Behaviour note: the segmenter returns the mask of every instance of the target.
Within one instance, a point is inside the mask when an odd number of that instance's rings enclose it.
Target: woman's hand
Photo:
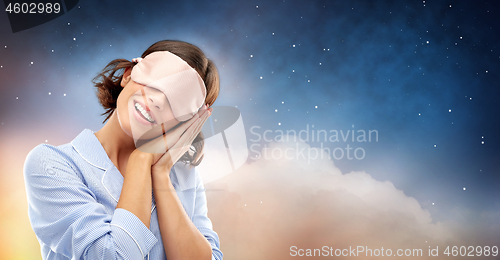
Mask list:
[[[152,166],[152,174],[159,173],[169,173],[172,167],[190,148],[194,140],[201,130],[203,125],[211,114],[212,108],[206,109],[197,114],[196,118],[190,120],[188,121],[194,120],[188,127],[175,144],[164,153]]]
[[[151,173],[162,172],[169,174],[171,168],[189,149],[193,141],[200,131],[203,125],[210,115],[212,110],[205,106],[189,120],[179,125],[179,126],[152,140],[138,148],[139,151],[150,153],[152,154],[151,163]]]

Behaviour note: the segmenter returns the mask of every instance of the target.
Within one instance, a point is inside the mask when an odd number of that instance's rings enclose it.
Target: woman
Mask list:
[[[110,62],[94,80],[99,100],[106,110],[106,124],[97,132],[86,129],[71,142],[57,147],[44,144],[39,145],[30,152],[25,162],[24,173],[28,197],[30,222],[40,244],[43,259],[222,259],[222,253],[219,249],[219,238],[207,216],[207,206],[204,185],[195,167],[201,162],[203,145],[201,127],[212,111],[210,107],[216,100],[219,90],[219,77],[215,67],[196,46],[180,41],[160,41],[151,46],[138,58],[131,61],[120,59]]]

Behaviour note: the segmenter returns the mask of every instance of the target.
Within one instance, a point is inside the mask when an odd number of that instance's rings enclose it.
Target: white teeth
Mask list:
[[[139,103],[135,103],[135,105],[136,109],[140,111],[143,116],[151,123],[155,122],[154,121],[149,114]]]

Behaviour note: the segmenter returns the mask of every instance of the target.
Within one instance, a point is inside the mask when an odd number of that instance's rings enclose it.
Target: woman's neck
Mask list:
[[[95,136],[97,137],[107,154],[110,159],[117,168],[123,175],[130,155],[135,149],[135,145],[133,139],[124,132],[121,127],[115,110],[111,116],[108,121],[99,131],[95,132]]]

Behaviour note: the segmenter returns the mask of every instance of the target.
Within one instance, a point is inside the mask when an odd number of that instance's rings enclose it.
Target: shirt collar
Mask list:
[[[105,150],[99,140],[95,135],[93,131],[85,128],[71,143],[72,145],[81,157],[91,165],[104,171],[101,180],[103,186],[110,196],[117,202],[118,202],[120,196],[124,178],[123,176],[114,165],[109,158]]]
[[[71,143],[74,148],[80,155],[85,160],[92,165],[101,169],[106,170],[112,165],[112,163],[102,145],[92,130],[88,129],[84,129]]]

